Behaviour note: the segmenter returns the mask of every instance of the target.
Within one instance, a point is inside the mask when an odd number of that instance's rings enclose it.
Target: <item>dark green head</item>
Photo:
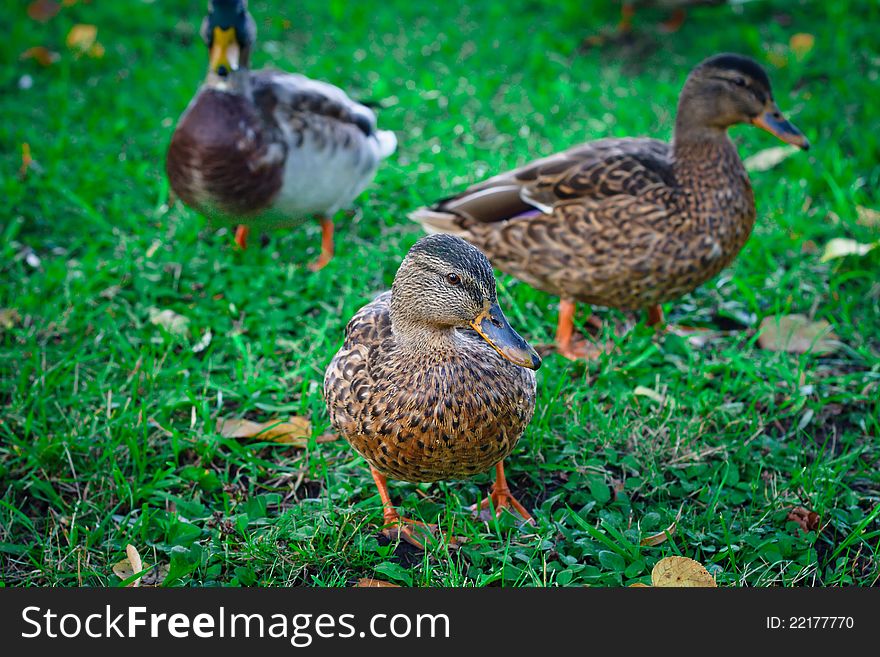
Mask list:
[[[706,59],[695,67],[690,74],[681,95],[676,128],[706,127],[724,129],[739,123],[752,124],[769,132],[785,142],[795,145],[805,150],[809,148],[809,142],[799,130],[782,115],[774,99],[769,78],[765,70],[754,60],[738,54],[724,53]]]
[[[404,326],[418,326],[439,330],[451,328],[472,328],[503,357],[518,365],[536,370],[542,361],[531,346],[511,328],[497,302],[496,284],[492,268],[487,258],[476,247],[453,235],[439,234],[424,237],[412,247],[397,272],[392,288],[392,319],[397,328]]]
[[[247,0],[210,0],[207,15],[202,22],[201,35],[210,51],[210,70],[221,77],[225,77],[239,68],[246,68],[249,63],[250,50],[256,39],[256,24],[247,9]]]

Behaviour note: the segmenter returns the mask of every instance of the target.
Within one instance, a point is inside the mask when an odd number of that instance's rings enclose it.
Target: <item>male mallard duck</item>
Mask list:
[[[584,357],[586,348],[573,346],[573,316],[575,301],[623,309],[649,308],[649,324],[662,322],[660,303],[683,296],[714,276],[731,262],[748,239],[757,215],[747,172],[726,130],[739,122],[752,124],[806,150],[810,146],[800,131],[783,117],[773,98],[767,73],[754,61],[740,55],[723,54],[705,60],[691,72],[681,92],[672,144],[648,138],[611,138],[590,142],[489,179],[411,216],[429,232],[446,232],[461,236],[481,249],[497,268],[537,288],[561,297],[557,339],[558,351],[569,358]]]
[[[205,82],[180,118],[169,147],[166,166],[171,188],[185,203],[219,223],[239,224],[235,241],[244,249],[250,227],[271,227],[297,224],[310,215],[320,215],[322,230],[321,256],[312,266],[315,271],[328,263],[333,253],[333,214],[348,205],[372,181],[380,162],[397,148],[393,132],[377,130],[374,112],[351,99],[337,87],[296,74],[270,70],[249,71],[249,59],[256,35],[255,23],[243,0],[212,0],[200,33],[210,50],[209,69]]]
[[[383,504],[384,533],[422,547],[412,528],[423,524],[400,516],[390,500],[385,477],[414,482],[427,482],[472,476],[495,466],[497,476],[490,495],[480,509],[494,508],[497,512],[510,507],[531,523],[531,516],[509,492],[502,461],[512,451],[534,413],[536,386],[534,371],[542,363],[538,355],[511,327],[497,303],[495,279],[490,263],[478,250],[456,236],[436,235],[422,238],[411,249],[398,270],[391,289],[360,309],[347,325],[344,343],[325,371],[324,394],[333,427],[368,461]]]

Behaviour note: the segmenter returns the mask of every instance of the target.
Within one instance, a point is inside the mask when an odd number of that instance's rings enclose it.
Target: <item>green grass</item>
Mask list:
[[[618,585],[647,580],[655,561],[677,553],[703,561],[723,586],[871,585],[880,577],[880,418],[880,291],[877,255],[820,263],[821,247],[834,236],[876,241],[878,229],[857,224],[857,205],[880,209],[879,8],[870,0],[827,3],[756,1],[740,7],[694,11],[678,35],[660,38],[652,29],[663,13],[640,12],[636,43],[580,50],[583,38],[615,25],[615,9],[580,0],[443,3],[251,2],[260,30],[255,66],[272,64],[339,84],[357,97],[381,102],[380,124],[397,131],[401,145],[349,216],[338,221],[338,257],[316,276],[304,268],[319,244],[317,224],[271,234],[267,244],[236,252],[230,236],[178,204],[167,210],[163,157],[174,123],[203,77],[206,55],[196,33],[203,2],[77,3],[44,25],[5,2],[2,17],[0,120],[0,308],[15,309],[21,319],[0,330],[0,577],[5,585],[115,585],[111,566],[132,542],[148,562],[170,562],[175,585],[343,585],[366,575],[418,586]],[[488,526],[472,519],[464,508],[486,493],[490,476],[432,485],[391,484],[392,496],[403,508],[471,541],[457,553],[436,545],[423,555],[379,539],[380,503],[364,462],[341,440],[300,449],[220,437],[214,427],[220,416],[264,420],[290,413],[310,417],[315,438],[329,429],[321,391],[324,368],[340,344],[345,323],[375,293],[389,286],[402,256],[421,234],[405,217],[414,208],[488,175],[588,139],[637,133],[669,138],[678,90],[693,63],[723,49],[748,53],[767,64],[780,105],[815,145],[766,172],[752,174],[760,218],[752,238],[731,269],[666,311],[679,324],[705,324],[733,318],[749,327],[699,348],[674,335],[658,336],[641,326],[619,340],[619,350],[588,366],[549,355],[538,374],[539,398],[534,420],[507,465],[512,487],[537,518],[537,528],[524,530],[507,518]],[[829,321],[845,346],[830,357],[762,351],[753,331],[763,317],[797,312]],[[501,275],[500,301],[515,327],[535,344],[552,340],[557,300]],[[95,23],[104,58],[73,58],[63,40],[73,23]],[[190,319],[190,337],[177,337],[148,322],[150,307],[174,310]],[[778,144],[767,134],[741,126],[732,133],[744,156]],[[793,505],[816,510],[822,531],[804,534],[785,518]],[[48,69],[18,58],[21,51],[42,44],[62,57]],[[791,53],[788,39],[800,31],[816,35],[815,47],[801,62]],[[639,547],[640,538],[666,528],[680,511],[676,533],[658,547]],[[23,179],[17,174],[25,141],[38,164]],[[663,401],[634,393],[638,386],[658,391]],[[191,348],[209,330],[213,337],[206,350]],[[612,322],[623,316],[599,309]]]

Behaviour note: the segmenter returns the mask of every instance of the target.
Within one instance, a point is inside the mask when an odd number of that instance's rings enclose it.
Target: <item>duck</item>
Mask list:
[[[622,33],[629,33],[632,29],[632,23],[637,10],[647,7],[655,7],[670,12],[668,19],[661,23],[661,29],[669,34],[678,31],[684,23],[689,8],[699,6],[720,6],[726,4],[729,0],[620,0],[621,8],[621,19],[617,29]]]
[[[743,55],[723,53],[705,59],[691,70],[680,93],[672,142],[643,137],[606,138],[588,142],[497,175],[409,215],[429,233],[449,233],[463,238],[484,252],[495,267],[533,287],[560,298],[555,345],[558,353],[570,359],[597,358],[601,353],[574,334],[576,302],[625,310],[648,310],[647,325],[663,326],[662,303],[677,299],[711,279],[732,262],[748,240],[756,220],[756,205],[749,177],[727,130],[738,123],[756,126],[805,151],[811,146],[802,132],[783,116],[774,99],[768,74],[756,61]]]
[[[377,128],[377,117],[369,107],[355,101],[338,87],[300,74],[268,69],[250,70],[250,56],[256,40],[256,24],[244,0],[211,0],[199,33],[210,51],[207,76],[176,124],[167,152],[166,170],[172,192],[186,204],[219,225],[236,225],[235,242],[244,250],[251,227],[258,229],[295,226],[314,216],[320,220],[322,236],[320,256],[309,267],[315,272],[328,264],[334,255],[334,214],[350,205],[373,179],[381,162],[396,150],[397,142],[394,132]]]
[[[325,370],[323,393],[332,426],[368,464],[383,506],[383,535],[423,549],[425,537],[437,527],[401,516],[391,501],[387,478],[409,482],[429,482],[466,478],[495,468],[496,477],[489,496],[472,510],[484,517],[508,510],[532,525],[535,519],[511,493],[502,463],[517,444],[533,416],[536,397],[536,371],[542,363],[538,354],[510,325],[498,303],[495,277],[489,261],[478,249],[458,237],[438,234],[423,237],[408,250],[389,289],[361,308],[346,325],[344,342]]]

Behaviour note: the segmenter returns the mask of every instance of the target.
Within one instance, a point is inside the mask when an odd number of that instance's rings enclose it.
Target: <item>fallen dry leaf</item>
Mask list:
[[[861,256],[865,255],[878,246],[880,242],[868,244],[860,243],[855,240],[844,238],[834,238],[827,243],[820,261],[825,262],[834,259],[846,257],[852,255]]]
[[[674,520],[665,530],[641,539],[640,546],[647,547],[651,547],[659,545],[666,541],[671,536],[675,533],[677,523]]]
[[[20,60],[32,59],[42,66],[47,67],[58,61],[61,57],[58,53],[51,51],[45,47],[41,46],[38,46],[29,48],[21,53]]]
[[[131,567],[133,576],[139,574],[143,569],[143,564],[140,556],[136,548],[129,543],[126,547],[127,558]],[[132,582],[131,586],[136,587],[140,587],[140,581],[139,579]]]
[[[360,578],[353,587],[389,587],[400,588],[400,586],[396,584],[387,581],[371,578]]]
[[[66,43],[69,48],[81,52],[85,52],[91,48],[96,42],[97,32],[97,26],[88,24],[75,24],[69,31],[66,38]]]
[[[147,571],[137,581],[139,585],[145,587],[156,587],[161,585],[167,576],[170,568],[168,564],[162,564],[155,566],[143,566],[142,570]],[[135,572],[128,557],[111,566],[113,573],[121,580],[126,580],[134,576]]]
[[[163,327],[171,334],[186,337],[189,333],[189,318],[181,315],[169,309],[161,310],[154,307],[148,308],[149,320],[152,324]]]
[[[216,429],[219,434],[228,438],[252,438],[260,440],[292,445],[299,448],[307,448],[311,431],[311,424],[307,418],[291,416],[287,422],[279,419],[263,423],[258,423],[245,419],[236,418],[218,419]],[[338,435],[332,434],[325,434],[316,438],[317,443],[331,442],[338,439]]]
[[[46,22],[56,15],[60,10],[60,5],[53,0],[35,0],[28,5],[27,12],[29,17],[34,20],[42,22]]]
[[[97,41],[97,26],[88,24],[76,24],[70,30],[66,38],[66,45],[79,56],[85,54],[93,58],[100,58],[104,56],[105,52],[104,46]]]
[[[744,160],[744,165],[747,171],[754,172],[760,172],[770,170],[799,150],[796,146],[785,145],[768,148],[757,152]]]
[[[806,33],[796,33],[790,38],[789,43],[791,49],[798,60],[803,59],[812,49],[815,43],[815,38],[812,34]]]
[[[818,514],[814,511],[801,507],[793,507],[787,515],[786,520],[795,522],[798,526],[799,530],[805,533],[818,530],[820,518]]]
[[[825,320],[811,321],[805,315],[793,314],[780,317],[770,316],[762,319],[759,330],[758,342],[761,347],[771,351],[795,353],[804,353],[811,352],[818,355],[826,355],[834,352],[841,346],[829,323]]]
[[[8,330],[14,327],[21,319],[20,315],[16,309],[12,308],[0,308],[0,328]]]
[[[716,587],[717,585],[713,577],[702,564],[690,558],[679,556],[671,556],[660,560],[653,568],[651,577],[654,587]]]
[[[640,582],[636,582],[634,583],[629,585],[630,588],[643,588],[641,587],[648,588],[652,587],[648,585]]]
[[[864,226],[873,228],[876,227],[880,227],[880,211],[862,206],[856,206],[857,216],[857,224]]]

